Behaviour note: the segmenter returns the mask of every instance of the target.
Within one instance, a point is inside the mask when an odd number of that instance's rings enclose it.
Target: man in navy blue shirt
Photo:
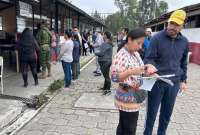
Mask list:
[[[157,135],[166,135],[166,131],[172,114],[177,94],[179,90],[186,90],[187,68],[188,41],[180,32],[183,27],[186,16],[185,11],[181,10],[175,10],[171,15],[168,21],[168,25],[166,29],[153,36],[150,42],[150,45],[144,60],[145,64],[150,64],[154,65],[157,69],[157,74],[161,75],[174,74],[174,77],[169,78],[174,84],[173,86],[161,81],[157,81],[150,92],[148,94],[148,103],[146,121],[144,135],[152,135],[152,131],[158,110],[160,104],[161,105],[160,110],[159,123],[158,128]],[[152,70],[151,68],[146,70]]]

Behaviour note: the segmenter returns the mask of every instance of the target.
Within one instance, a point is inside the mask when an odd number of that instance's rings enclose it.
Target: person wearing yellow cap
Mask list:
[[[166,75],[173,74],[174,76],[169,79],[173,82],[173,86],[159,80],[155,83],[152,89],[148,94],[148,101],[146,119],[145,126],[144,135],[152,135],[152,132],[159,107],[160,105],[160,110],[159,123],[157,133],[157,135],[166,135],[166,132],[173,110],[177,94],[178,94],[179,90],[183,91],[187,89],[186,85],[187,73],[187,63],[188,45],[189,45],[188,41],[181,33],[186,17],[186,12],[183,10],[175,10],[171,15],[168,21],[168,25],[166,29],[161,31],[157,34],[151,38],[150,45],[146,54],[145,55],[144,63],[153,65],[157,68],[157,72],[154,74],[162,75]],[[148,67],[147,71],[152,69]]]

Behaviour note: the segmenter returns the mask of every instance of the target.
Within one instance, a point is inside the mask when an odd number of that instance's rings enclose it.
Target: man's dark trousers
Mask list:
[[[177,94],[179,90],[180,86],[180,82],[178,82],[174,83],[174,86],[170,86],[170,85],[166,83],[161,81],[157,81],[153,87],[151,92],[148,93],[148,102],[146,119],[144,135],[152,135],[152,132],[154,124],[158,110],[160,103],[161,105],[160,109],[159,124],[157,134],[158,135],[166,135],[166,130],[168,126],[175,102]]]

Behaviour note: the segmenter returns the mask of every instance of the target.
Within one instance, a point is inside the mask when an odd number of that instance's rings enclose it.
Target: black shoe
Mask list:
[[[35,81],[35,86],[37,86],[39,84],[38,81]]]
[[[99,88],[99,90],[107,90],[104,88]]]
[[[103,93],[103,95],[110,95],[111,94],[111,90],[104,90]]]
[[[101,76],[101,73],[97,73],[93,76]]]
[[[37,70],[37,73],[41,73],[41,70]]]
[[[93,73],[97,74],[97,71],[93,71]]]
[[[24,83],[24,87],[27,88],[28,84],[29,83]]]

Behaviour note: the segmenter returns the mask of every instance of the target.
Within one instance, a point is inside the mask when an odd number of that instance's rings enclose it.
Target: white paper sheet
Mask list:
[[[141,86],[140,85],[140,89],[148,91],[152,91],[151,90],[155,83],[157,79],[156,78],[153,78],[149,79],[143,79],[143,82]]]
[[[166,83],[168,83],[168,84],[173,86],[174,85],[172,81],[168,79],[167,78],[175,76],[174,74],[170,74],[170,75],[154,76],[150,77],[142,77],[143,81],[142,86],[141,84],[140,89],[146,90],[147,91],[151,91],[151,89],[152,89],[154,85],[157,80],[160,80]]]

